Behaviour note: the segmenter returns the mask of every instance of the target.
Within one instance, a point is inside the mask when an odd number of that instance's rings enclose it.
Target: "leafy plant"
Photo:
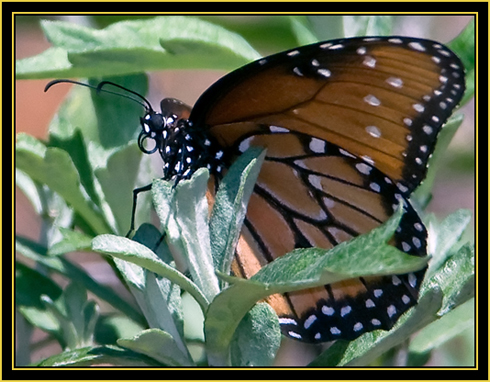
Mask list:
[[[160,180],[153,181],[151,197],[166,239],[162,242],[160,230],[150,224],[142,224],[132,239],[120,236],[128,229],[133,188],[160,176],[153,174],[147,157],[143,157],[135,141],[141,109],[121,97],[104,98],[84,88],[74,88],[51,123],[48,140],[43,142],[25,134],[18,134],[16,146],[17,184],[36,208],[46,227],[43,243],[36,243],[22,237],[16,237],[16,248],[23,258],[35,261],[35,269],[20,261],[16,262],[16,308],[30,324],[47,332],[61,344],[63,352],[37,363],[38,366],[77,366],[109,363],[118,366],[268,366],[273,363],[281,338],[277,316],[267,304],[257,302],[270,294],[297,290],[367,274],[377,275],[408,272],[421,268],[427,260],[405,255],[386,243],[398,225],[401,210],[381,227],[329,251],[313,249],[295,251],[269,264],[248,281],[229,276],[230,264],[248,202],[264,153],[257,149],[250,149],[236,161],[222,182],[210,216],[205,195],[208,176],[207,170],[198,170],[190,180],[180,182],[177,187]],[[17,78],[90,77],[93,84],[108,79],[144,94],[148,85],[144,71],[177,68],[211,68],[232,69],[260,56],[242,37],[223,28],[193,17],[166,16],[149,19],[121,21],[99,30],[59,21],[42,21],[41,26],[54,47],[37,56],[18,61],[16,69]],[[465,309],[474,293],[474,250],[472,245],[459,241],[470,220],[468,211],[457,211],[440,223],[432,216],[426,217],[434,250],[428,273],[422,287],[419,304],[403,315],[392,330],[367,333],[352,342],[337,341],[312,362],[310,366],[354,366],[370,364],[391,349],[402,346],[419,330],[423,329],[408,345],[408,365],[424,364],[434,347],[455,335],[458,327],[470,325],[471,317]],[[136,304],[132,304],[94,279],[63,255],[74,251],[96,251],[104,255],[134,297]],[[429,199],[435,167],[462,119],[455,116],[442,132],[427,181],[414,197],[424,206]],[[467,65],[474,63],[471,25],[451,44]],[[371,18],[350,19],[359,27],[359,33],[385,33],[391,22],[389,18],[378,24]],[[315,37],[302,17],[287,19],[300,42],[310,41]],[[87,290],[118,312],[111,315],[100,314],[97,303],[87,297]],[[149,195],[143,195],[138,204],[137,222],[149,216]],[[63,289],[51,278],[54,273],[69,279],[69,285]],[[198,305],[197,313],[187,315],[189,295]],[[192,335],[188,334],[190,321],[199,329]],[[473,87],[469,85],[466,100],[471,96]],[[176,267],[176,261],[186,264],[184,268]]]

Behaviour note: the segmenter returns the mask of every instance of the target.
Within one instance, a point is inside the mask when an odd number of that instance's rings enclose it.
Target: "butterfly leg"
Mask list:
[[[146,192],[151,190],[152,184],[149,184],[143,187],[134,189],[133,192],[133,201],[131,219],[130,228],[128,232],[125,236],[125,237],[129,237],[134,231],[135,211],[136,213],[137,198],[138,194],[142,192]]]
[[[135,211],[136,213],[137,198],[138,194],[142,192],[146,192],[151,190],[152,184],[139,188],[133,189],[133,202],[130,228],[128,232],[125,237],[129,237],[134,231]],[[160,237],[153,247],[151,248],[153,252],[157,253],[157,250],[162,243],[165,238],[165,233],[160,236]]]

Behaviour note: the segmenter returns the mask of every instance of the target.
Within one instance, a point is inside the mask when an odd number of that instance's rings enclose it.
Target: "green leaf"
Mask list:
[[[161,366],[161,364],[146,356],[114,346],[105,346],[86,347],[70,351],[66,351],[48,358],[32,365],[39,367],[61,367],[92,366],[100,364],[106,365],[109,364],[115,366],[125,366],[138,367],[151,366],[156,367]]]
[[[457,306],[465,302],[475,296],[475,271],[474,246],[466,244],[455,254],[448,259],[441,268],[430,277],[429,284],[435,284],[444,291],[444,300],[443,305],[439,313],[442,316]]]
[[[82,340],[84,344],[93,344],[95,336],[95,330],[99,317],[99,305],[94,301],[92,300],[83,305],[83,311],[84,325],[82,335]]]
[[[45,307],[47,311],[53,315],[59,326],[59,332],[60,336],[59,341],[61,346],[65,349],[69,349],[71,350],[77,348],[79,343],[76,328],[73,322],[67,317],[66,312],[66,307],[63,300],[63,295],[58,301],[54,301],[48,296],[44,295],[41,296],[41,300]]]
[[[20,170],[21,169],[15,168],[15,181],[16,187],[18,187],[27,198],[38,215],[43,215],[43,210],[44,204],[42,196],[42,191],[41,186],[32,180],[27,174]]]
[[[82,133],[84,144],[88,148],[93,145],[97,145],[107,150],[127,145],[128,141],[135,139],[139,128],[138,116],[144,112],[143,108],[139,102],[135,102],[124,97],[104,92],[97,93],[94,89],[89,89],[83,86],[73,86],[69,84],[58,83],[53,87],[72,86],[71,90],[59,109],[49,128],[51,145],[63,148],[70,153],[80,172],[83,170],[82,166],[93,158],[89,154],[88,158],[81,158],[77,160],[80,154],[86,155],[82,150],[81,144],[75,141],[77,131]],[[104,80],[114,82],[140,94],[147,94],[148,84],[147,76],[143,74],[101,78],[87,82],[92,86],[97,86],[100,81]],[[128,93],[108,85],[102,90],[114,91],[123,95]],[[51,87],[50,92],[55,91]]]
[[[105,219],[111,227],[111,231],[119,233],[127,230],[131,214],[132,192],[136,183],[149,182],[149,157],[142,161],[142,154],[135,141],[127,143],[135,137],[138,130],[138,117],[143,111],[141,104],[105,93],[98,94],[94,91],[76,85],[61,107],[50,125],[50,138],[48,145],[66,150],[76,167],[84,190],[103,213]],[[143,94],[147,91],[147,80],[145,75],[107,78]],[[147,208],[137,208],[137,216],[149,216],[150,203],[139,203]]]
[[[49,296],[52,300],[56,300],[61,296],[62,290],[56,283],[46,276],[31,268],[19,262],[16,262],[15,269],[15,306],[27,320],[32,325],[57,336],[59,329],[59,324],[53,316],[41,302],[41,295]]]
[[[281,333],[277,316],[275,312],[269,304],[263,303],[259,303],[247,313],[238,326],[231,344],[231,364],[234,366],[244,366],[248,367],[255,366],[268,366],[272,365],[281,342]]]
[[[308,367],[333,367],[341,364],[342,360],[350,345],[350,341],[344,340],[336,340],[330,347],[324,351],[317,357],[313,361],[308,364]]]
[[[84,307],[87,302],[87,292],[80,284],[74,283],[70,283],[65,289],[63,295],[64,304],[66,311],[66,317],[67,319],[73,327],[76,334],[77,345],[76,347],[81,347],[83,343],[85,328],[85,324],[83,312]],[[69,347],[73,349],[74,347]]]
[[[70,280],[80,283],[87,289],[119,310],[138,323],[142,325],[146,324],[145,320],[137,310],[117,294],[110,288],[98,283],[89,275],[85,271],[64,258],[57,256],[47,256],[47,249],[39,244],[33,242],[28,239],[16,236],[16,250],[24,256],[37,262],[49,270],[62,275]]]
[[[63,136],[51,133],[49,138],[48,147],[56,147],[68,153],[74,164],[80,177],[80,181],[85,190],[92,200],[99,206],[100,205],[97,193],[95,190],[93,175],[93,171],[87,151],[86,145],[84,141],[82,132],[79,128],[74,128],[69,136]],[[59,118],[54,118],[50,126],[62,124],[61,117],[60,116]],[[59,113],[63,113],[65,109],[65,102],[61,107]]]
[[[447,44],[459,57],[463,62],[467,70],[473,70],[475,63],[475,21],[473,18],[461,33],[455,38]]]
[[[210,229],[211,248],[212,248],[214,268],[226,274],[230,273],[230,267],[241,230],[242,223],[245,216],[249,199],[252,193],[265,155],[265,151],[259,148],[250,148],[235,161],[223,179],[216,194],[209,225]]]
[[[158,258],[155,253],[145,246],[126,238],[108,234],[104,235],[100,235],[94,238],[92,244],[92,248],[94,251],[108,254],[112,256],[132,263],[156,273],[166,278],[191,294],[200,305],[203,311],[207,311],[208,302],[206,298],[192,281],[191,281],[181,273],[168,265]]]
[[[175,189],[171,182],[164,181],[160,179],[155,179],[152,184],[151,191],[155,210],[158,216],[162,227],[166,230],[168,230],[167,226],[169,223],[169,219],[173,211],[173,200],[175,193]]]
[[[146,328],[138,324],[127,316],[119,313],[112,313],[108,315],[102,314],[96,325],[95,332],[95,339],[98,344],[114,344],[118,338],[123,338],[132,337]]]
[[[97,141],[97,123],[94,106],[92,100],[91,90],[81,86],[73,86],[63,101],[56,114],[51,121],[49,127],[49,139],[53,146],[63,148],[71,153],[73,157],[81,157],[73,162],[82,164],[86,160],[90,160],[90,156],[83,153],[82,148],[77,144],[75,135],[80,133],[84,139],[85,150],[89,145],[89,141]],[[69,86],[67,85],[56,85],[59,86]]]
[[[87,199],[80,185],[80,179],[76,168],[72,160],[66,151],[56,148],[48,148],[39,141],[32,137],[22,134],[17,135],[16,156],[16,166],[27,174],[33,179],[43,184],[45,184],[64,198],[66,202],[74,208],[97,233],[111,232],[101,213],[91,201]]]
[[[358,15],[349,15],[343,16],[344,32],[343,37],[369,36],[386,36],[392,34],[393,16],[387,15],[374,16]]]
[[[144,109],[140,103],[140,99],[136,98],[137,102],[124,97],[91,90],[91,99],[97,120],[97,129],[93,132],[95,136],[90,139],[96,142],[106,149],[115,148],[127,145],[129,141],[134,140],[141,129],[140,122],[138,117],[143,115]],[[96,87],[101,81],[108,81],[113,82],[128,89],[139,94],[145,95],[148,91],[148,79],[146,74],[134,74],[136,75],[114,76],[94,79],[88,82],[91,85]],[[124,96],[129,94],[108,84],[102,90],[113,91]]]
[[[98,318],[98,309],[97,304],[93,301],[87,301],[87,294],[82,285],[75,283],[70,283],[56,301],[47,295],[41,295],[40,299],[46,310],[52,315],[53,319],[56,323],[56,329],[55,334],[63,348],[72,349],[83,347],[92,344],[93,336],[96,322]]]
[[[454,254],[458,248],[456,248],[463,234],[471,221],[471,211],[462,209],[460,209],[445,218],[442,222],[438,223],[434,219],[430,221],[427,227],[429,232],[431,245],[429,249],[429,252],[432,257],[429,267],[429,275],[435,270],[439,269],[442,264],[446,261],[449,256]]]
[[[114,217],[117,229],[117,233],[122,234],[126,233],[129,228],[131,216],[133,197],[133,190],[138,182],[141,158],[141,152],[135,142],[123,147],[121,147],[115,150],[108,156],[106,166],[95,169],[95,175],[100,183],[102,194],[102,198],[107,205]],[[137,216],[150,216],[150,204],[148,198],[139,198],[139,206]]]
[[[335,39],[340,37],[344,37],[344,27],[343,16],[337,15],[326,15],[328,16],[320,15],[312,15],[308,16],[308,20],[315,34],[319,39],[320,41],[324,40],[328,40]]]
[[[43,307],[40,300],[40,295],[48,295],[54,300],[60,296],[62,292],[61,288],[53,281],[48,277],[20,262],[15,262],[15,278],[16,282],[15,295],[15,306],[28,306],[40,309]]]
[[[52,245],[48,251],[49,256],[56,256],[71,252],[85,250],[89,250],[91,247],[92,237],[88,236],[81,232],[59,227],[59,229],[63,237],[60,241]]]
[[[475,321],[474,310],[475,301],[472,299],[456,308],[438,320],[428,325],[417,334],[411,341],[409,345],[409,352],[414,355],[427,353],[453,338],[461,334],[466,329],[474,326]]]
[[[307,20],[305,16],[289,16],[291,24],[291,28],[299,46],[306,45],[314,43],[318,41],[318,39],[315,35],[309,28]]]
[[[124,279],[128,285],[130,290],[144,313],[150,327],[162,329],[171,335],[182,352],[187,353],[187,349],[183,340],[183,326],[182,307],[180,295],[181,291],[179,287],[168,280],[136,265],[115,257],[114,261]],[[148,224],[144,224],[139,228],[134,237],[133,240],[147,246],[153,246],[161,240],[161,233],[154,227]],[[170,257],[167,253],[164,258]]]
[[[145,355],[154,359],[166,366],[193,366],[193,362],[183,353],[181,351],[170,334],[158,329],[150,329],[142,332],[130,339],[119,339],[116,343],[120,346]]]
[[[213,265],[210,242],[208,219],[209,208],[206,195],[209,173],[207,169],[201,168],[195,172],[190,180],[181,180],[175,188],[175,194],[172,201],[172,214],[167,229],[169,242],[182,249],[181,254],[186,261],[193,280],[210,302],[219,291],[219,286]],[[154,204],[158,204],[161,197],[157,196]],[[161,181],[157,179],[154,184]]]
[[[243,38],[220,27],[193,17],[175,16],[161,16],[150,19],[122,21],[98,30],[68,22],[56,21],[43,21],[41,25],[53,47],[40,55],[17,61],[16,74],[18,79],[37,78],[96,77],[136,73],[155,70],[193,68],[232,69],[260,57]]]

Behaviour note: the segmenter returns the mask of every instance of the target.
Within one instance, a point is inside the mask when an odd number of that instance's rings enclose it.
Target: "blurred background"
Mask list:
[[[444,164],[437,176],[432,199],[427,210],[441,219],[459,208],[470,209],[474,214],[475,178],[475,135],[474,104],[472,100],[459,111],[465,114],[465,119],[447,152]],[[47,139],[49,123],[71,86],[61,86],[46,93],[42,92],[49,79],[38,80],[16,80],[15,85],[15,123],[16,133],[25,132],[40,139]],[[277,16],[207,16],[203,18],[243,35],[251,45],[263,55],[267,55],[294,47],[295,43],[287,17]],[[207,70],[169,70],[150,73],[150,86],[148,98],[153,105],[157,105],[162,98],[171,97],[179,99],[190,105],[194,103],[202,92],[226,72]],[[470,21],[471,16],[419,16],[396,16],[394,34],[432,39],[445,43],[457,36]],[[50,47],[39,26],[40,16],[17,16],[15,21],[15,58],[19,59],[36,55]],[[473,329],[469,329],[445,345],[431,359],[430,364],[439,366],[450,365],[472,365],[474,361],[474,344]],[[41,220],[22,193],[16,190],[15,203],[15,233],[34,240],[40,240]],[[97,254],[72,254],[71,260],[76,261],[98,281],[112,286],[122,293],[126,293],[108,265]],[[62,20],[94,27],[102,27],[122,19],[118,16],[58,16]],[[278,364],[297,364],[304,364],[312,350],[306,346],[298,352],[298,346],[286,346],[282,351]],[[45,334],[35,332],[33,340],[38,345],[31,361],[44,358],[61,350],[55,346],[44,346]],[[308,20],[320,37],[325,26],[336,21],[330,16],[314,16]],[[466,236],[470,241],[474,233],[472,229]],[[342,37],[331,35],[324,39]],[[18,328],[22,330],[22,322]],[[156,161],[158,167],[161,161]]]

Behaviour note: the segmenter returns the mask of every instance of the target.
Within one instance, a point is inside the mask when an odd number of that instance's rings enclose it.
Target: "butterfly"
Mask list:
[[[232,268],[235,275],[249,278],[266,264],[296,248],[318,247],[328,249],[378,227],[390,217],[399,203],[403,203],[405,212],[391,243],[408,255],[423,256],[427,254],[427,230],[407,198],[426,176],[428,161],[433,151],[439,131],[461,99],[465,89],[463,64],[453,52],[438,42],[415,38],[392,36],[341,39],[316,43],[268,56],[246,65],[222,77],[202,94],[192,109],[176,99],[167,98],[161,101],[161,112],[155,112],[145,98],[116,84],[110,83],[140,97],[146,113],[141,119],[141,131],[137,142],[144,153],[159,152],[163,160],[163,178],[177,182],[189,178],[200,167],[207,167],[216,186],[237,157],[253,146],[267,148],[266,156],[250,200]],[[361,277],[302,291],[270,296],[267,300],[277,313],[283,334],[296,340],[315,343],[341,339],[352,340],[369,331],[391,328],[402,314],[415,304],[426,269],[406,274],[377,277]],[[135,200],[138,192],[149,190],[149,186],[135,190]],[[100,83],[99,90],[109,83]]]

